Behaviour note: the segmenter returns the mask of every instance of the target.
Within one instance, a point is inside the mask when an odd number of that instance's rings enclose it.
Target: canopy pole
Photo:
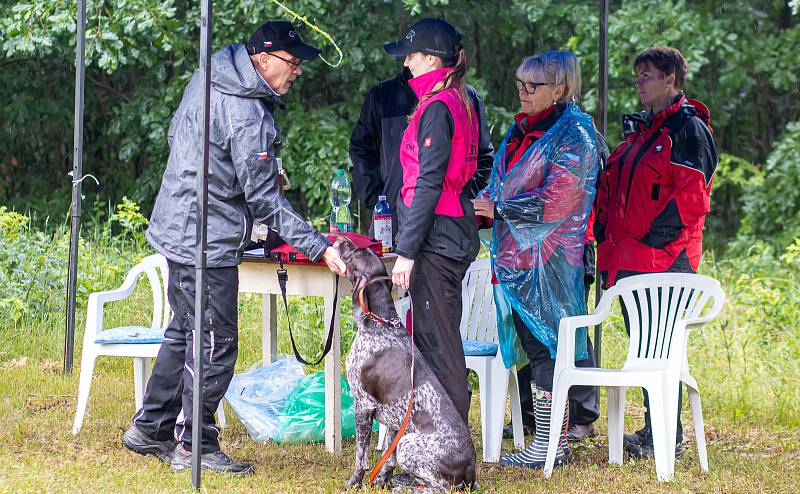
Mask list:
[[[599,41],[598,45],[599,51],[599,85],[597,122],[599,126],[600,133],[606,136],[607,120],[608,78],[608,29],[609,7],[607,0],[600,0],[600,12]],[[601,368],[602,342],[602,324],[597,324],[594,329],[594,339],[595,365]],[[600,273],[596,268],[595,295],[595,308],[602,297],[602,285]]]
[[[198,491],[201,486],[201,466],[203,415],[203,392],[202,388],[203,374],[204,337],[206,296],[207,240],[208,175],[209,163],[209,137],[210,115],[211,75],[210,61],[211,57],[212,11],[212,0],[203,0],[201,7],[200,66],[203,78],[203,122],[202,131],[203,157],[198,166],[198,176],[196,196],[197,202],[197,216],[196,239],[197,245],[195,263],[196,276],[195,291],[195,309],[193,343],[194,376],[193,383],[192,437],[192,486]]]
[[[74,128],[73,161],[73,169],[71,175],[72,187],[71,210],[71,226],[67,282],[66,305],[66,322],[63,369],[64,373],[71,373],[73,368],[76,302],[77,269],[80,225],[83,142],[84,99],[85,55],[85,22],[86,0],[79,0],[78,4],[75,91]]]

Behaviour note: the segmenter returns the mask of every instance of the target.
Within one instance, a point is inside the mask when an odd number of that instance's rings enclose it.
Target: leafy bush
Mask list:
[[[800,266],[800,238],[781,253],[765,242],[757,242],[743,255],[722,260],[706,262],[700,272],[720,280],[726,293],[726,306],[718,321],[698,335],[690,346],[690,361],[695,363],[694,372],[700,380],[716,384],[714,401],[719,415],[727,415],[734,420],[745,421],[757,416],[771,417],[787,424],[800,424],[800,391],[797,385],[797,377],[800,373],[800,279],[796,276]]]
[[[11,325],[24,329],[31,320],[63,318],[67,276],[69,243],[69,231],[65,224],[60,226],[51,234],[32,228],[28,217],[0,206],[0,310]],[[135,233],[129,238],[112,236],[109,225],[94,243],[81,239],[79,246],[77,290],[79,308],[84,306],[89,293],[117,286],[125,272],[145,255],[143,240],[137,240],[136,235],[142,235],[135,224],[142,219],[136,216],[138,205],[128,202],[118,208],[119,217],[114,221],[125,222]]]
[[[744,210],[745,193],[763,180],[763,172],[760,168],[744,159],[726,153],[722,153],[715,173],[711,198],[711,209],[705,221],[704,236],[704,245],[716,248],[724,247],[728,240],[735,238],[740,228]]]
[[[284,144],[281,150],[281,157],[293,187],[287,194],[294,207],[311,218],[327,218],[330,209],[329,198],[329,187],[336,169],[340,168],[349,171],[350,167],[349,151],[349,140],[352,129],[349,121],[358,108],[345,106],[339,107],[330,106],[310,111],[306,108],[296,107],[276,115],[277,124],[285,135]],[[355,206],[355,197],[350,208]]]
[[[743,200],[745,215],[742,221],[741,236],[767,240],[785,246],[793,242],[800,234],[800,119],[788,125],[768,157],[763,175],[755,177],[744,192]]]

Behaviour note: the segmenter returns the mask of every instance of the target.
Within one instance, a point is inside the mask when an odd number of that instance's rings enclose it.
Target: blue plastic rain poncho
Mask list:
[[[551,128],[527,150],[511,170],[506,170],[506,148],[513,126],[508,131],[496,155],[490,184],[478,196],[494,201],[499,217],[495,218],[492,242],[492,265],[500,286],[495,291],[501,351],[507,368],[525,360],[510,314],[511,306],[517,312],[533,335],[549,349],[552,359],[556,356],[558,326],[561,318],[586,313],[583,278],[584,274],[582,259],[587,221],[595,195],[595,186],[598,169],[598,158],[594,125],[590,116],[571,103]],[[577,337],[576,358],[587,359],[586,328],[581,328]]]

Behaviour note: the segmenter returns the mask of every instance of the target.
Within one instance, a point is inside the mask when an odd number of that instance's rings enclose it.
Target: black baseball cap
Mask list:
[[[391,55],[399,57],[408,55],[412,53],[419,52],[448,59],[455,57],[462,48],[461,42],[462,36],[452,25],[442,19],[432,18],[425,18],[413,24],[404,38],[384,45],[385,51]]]
[[[283,50],[302,60],[310,60],[316,57],[320,54],[320,50],[304,43],[299,34],[291,23],[286,21],[268,21],[256,30],[252,35],[246,46],[248,53],[252,55],[262,52],[270,52]]]

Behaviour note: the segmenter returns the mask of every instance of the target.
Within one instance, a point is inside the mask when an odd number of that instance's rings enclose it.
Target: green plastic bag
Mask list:
[[[282,412],[280,429],[272,439],[279,444],[318,442],[324,441],[325,418],[325,387],[324,370],[314,374],[308,375],[300,379],[292,391],[286,399],[286,406]],[[353,401],[348,383],[342,373],[341,378],[342,434],[343,438],[355,436],[355,425],[353,407]]]

